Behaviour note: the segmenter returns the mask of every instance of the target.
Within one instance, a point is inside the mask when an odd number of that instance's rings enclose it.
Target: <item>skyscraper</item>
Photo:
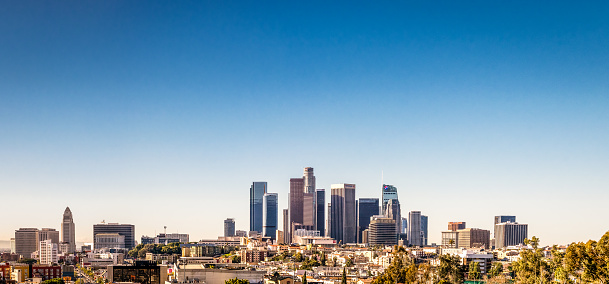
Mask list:
[[[509,222],[516,223],[516,218],[517,217],[513,216],[504,215],[494,216],[494,227],[493,236],[495,239],[496,241],[497,237],[496,225],[502,223]]]
[[[526,239],[528,234],[528,224],[521,224],[510,222],[501,223],[495,224],[495,248],[499,249],[504,247],[522,244],[524,243],[524,239]]]
[[[284,239],[280,241],[282,241],[282,243],[287,244],[291,243],[290,229],[291,227],[289,219],[289,210],[287,209],[283,209],[282,213],[283,219],[283,233]]]
[[[224,220],[224,237],[231,237],[235,236],[235,220],[232,218],[228,218]]]
[[[290,236],[292,236],[291,227],[293,223],[303,224],[303,214],[304,192],[304,178],[291,178],[290,181],[289,206],[290,226],[289,224],[290,232]]]
[[[448,225],[448,230],[451,231],[455,231],[463,229],[467,228],[466,227],[466,222],[449,222]]]
[[[267,191],[267,182],[253,182],[250,188],[250,231],[256,231],[262,233],[263,227],[263,199],[264,195]]]
[[[383,184],[382,191],[382,215],[388,216],[386,210],[389,200],[396,200],[398,199],[397,188],[391,185],[387,185]]]
[[[410,245],[415,246],[421,246],[423,245],[421,235],[421,212],[419,211],[411,211],[410,213],[409,211],[408,224],[409,228],[408,229],[408,240]]]
[[[394,220],[396,225],[396,234],[399,234],[401,230],[401,209],[400,204],[398,199],[389,199],[387,204],[386,205],[386,211],[385,216]]]
[[[316,230],[320,232],[320,235],[324,236],[325,230],[325,190],[323,189],[316,189],[315,194],[316,192],[316,219],[317,217],[316,224]]]
[[[369,228],[370,220],[371,216],[379,215],[379,198],[360,198],[358,204],[358,221],[357,219],[358,227],[358,243],[362,243],[362,232]]]
[[[395,222],[392,218],[389,218],[383,215],[375,215],[370,218],[370,222],[368,232],[368,242],[371,246],[376,245],[393,245],[397,244],[397,236]]]
[[[422,215],[421,216],[421,227],[422,241],[422,245],[428,246],[428,216]]]
[[[354,243],[357,241],[355,197],[355,184],[333,184],[331,187],[331,237],[338,241],[340,241],[344,244],[349,243]]]
[[[63,217],[61,227],[61,232],[62,236],[60,242],[68,244],[68,253],[73,253],[76,251],[75,232],[75,225],[73,219],[72,213],[69,207],[64,210]]]
[[[491,248],[490,247],[490,231],[488,230],[473,228],[465,228],[467,229],[458,230],[458,248],[479,248],[483,247],[487,249]]]
[[[263,201],[263,236],[270,237],[274,240],[276,239],[276,231],[278,227],[277,225],[278,221],[278,193],[265,193]]]
[[[304,182],[304,192],[307,193],[315,193],[316,187],[316,183],[314,173],[314,169],[311,167],[305,167],[304,170],[303,180]]]
[[[98,224],[93,225],[93,229],[94,249],[103,248],[96,243],[96,235],[101,234],[117,234],[124,237],[124,244],[126,249],[133,249],[135,246],[135,226],[130,224],[106,223]]]
[[[43,228],[40,230],[38,230],[38,233],[36,243],[38,244],[42,241],[49,240],[53,243],[55,244],[59,244],[59,233],[60,232],[55,229],[49,228]]]

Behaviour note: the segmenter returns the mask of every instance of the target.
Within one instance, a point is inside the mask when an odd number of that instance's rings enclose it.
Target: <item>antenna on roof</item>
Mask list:
[[[167,226],[164,226],[164,234],[166,234],[166,230]]]

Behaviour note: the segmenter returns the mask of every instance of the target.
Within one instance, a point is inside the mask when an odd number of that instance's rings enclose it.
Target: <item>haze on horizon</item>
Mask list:
[[[403,3],[385,2],[365,3],[205,2],[67,1],[55,2],[9,1],[0,8],[0,156],[0,190],[3,217],[0,223],[0,240],[9,240],[19,227],[59,228],[63,211],[69,205],[74,215],[77,242],[91,242],[93,225],[102,221],[136,224],[136,239],[163,231],[188,233],[193,241],[221,236],[224,218],[235,217],[237,229],[248,230],[249,185],[254,181],[268,181],[269,192],[278,192],[280,209],[286,208],[290,177],[301,177],[304,166],[314,167],[318,189],[337,183],[356,183],[357,197],[380,197],[382,180],[397,187],[403,214],[416,209],[429,216],[429,240],[438,244],[448,221],[466,221],[468,226],[492,230],[494,215],[516,215],[519,222],[529,224],[529,236],[539,236],[542,244],[562,244],[600,238],[609,228],[609,205],[609,37],[609,4],[600,1],[536,3],[522,1]]]

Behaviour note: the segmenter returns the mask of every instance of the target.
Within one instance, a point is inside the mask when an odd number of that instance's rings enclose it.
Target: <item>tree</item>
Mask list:
[[[54,278],[52,279],[43,281],[42,284],[63,284],[65,283],[63,279],[59,278]]]
[[[462,283],[464,278],[464,270],[459,256],[453,255],[439,255],[440,265],[438,269],[438,274],[440,282],[445,283]]]
[[[347,267],[352,267],[354,265],[353,260],[349,257],[348,257],[346,262],[345,265]]]
[[[515,275],[515,282],[518,283],[534,284],[541,283],[551,283],[551,275],[548,271],[548,263],[543,258],[544,253],[542,248],[539,248],[539,239],[534,236],[530,239],[523,240],[526,245],[530,245],[533,249],[525,249],[520,252],[520,259],[512,264],[512,268]]]
[[[302,284],[307,284],[306,271],[305,272],[303,276],[303,279]]]
[[[341,284],[347,284],[346,268],[343,268],[342,276],[341,280]]]
[[[386,268],[384,272],[373,280],[372,284],[393,283],[413,283],[417,278],[418,268],[410,256],[406,253],[404,249],[397,248],[393,252],[394,256],[393,260],[390,265]]]
[[[225,284],[248,284],[250,283],[249,280],[245,279],[241,279],[235,278],[234,279],[230,279],[225,281]]]
[[[492,277],[497,277],[502,274],[503,270],[503,264],[502,264],[498,262],[494,262],[489,272],[489,276]]]
[[[16,262],[20,263],[31,264],[35,264],[39,262],[35,259],[29,258],[24,258],[19,260]]]
[[[233,255],[231,258],[231,263],[241,263],[241,256],[237,255]]]
[[[476,280],[480,278],[481,271],[479,263],[475,261],[471,261],[469,267],[469,279]]]
[[[299,252],[295,254],[293,258],[294,261],[297,262],[302,262],[304,259],[303,255]]]
[[[320,261],[321,266],[326,266],[326,255],[323,251],[321,254]]]

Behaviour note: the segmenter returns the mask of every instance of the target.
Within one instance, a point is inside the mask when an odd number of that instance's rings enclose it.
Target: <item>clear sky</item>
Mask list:
[[[466,221],[469,227],[492,229],[493,215],[516,215],[519,222],[529,224],[529,234],[540,237],[543,245],[597,239],[609,228],[609,84],[609,5],[606,1],[446,1],[388,2],[266,1],[5,1],[0,6],[0,193],[1,203],[0,240],[8,240],[18,227],[58,227],[66,205],[73,210],[78,241],[92,241],[92,225],[101,221],[135,224],[137,237],[159,233],[166,224],[168,232],[190,233],[192,241],[222,235],[223,219],[234,216],[238,229],[249,229],[249,187],[252,181],[268,181],[269,191],[280,194],[280,209],[287,208],[289,178],[302,176],[303,166],[314,166],[319,189],[335,183],[356,183],[358,197],[380,197],[381,180],[398,188],[403,215],[417,209],[429,216],[430,242],[438,242],[448,221]]]

